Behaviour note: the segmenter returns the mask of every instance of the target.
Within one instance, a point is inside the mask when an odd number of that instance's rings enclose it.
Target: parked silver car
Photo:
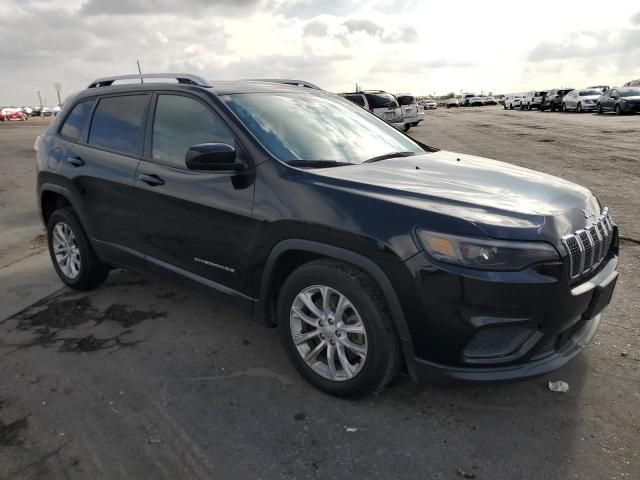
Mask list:
[[[596,110],[598,100],[602,93],[599,89],[582,89],[580,90],[574,90],[565,95],[563,99],[561,108],[563,112],[570,111],[575,111],[579,113],[586,111],[592,111]]]
[[[450,98],[446,100],[445,103],[446,108],[456,108],[460,107],[460,103],[458,99],[456,98]]]

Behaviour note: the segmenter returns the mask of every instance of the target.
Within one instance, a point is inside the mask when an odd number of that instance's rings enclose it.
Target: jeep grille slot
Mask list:
[[[568,254],[571,280],[577,278],[597,268],[607,255],[609,251],[613,237],[614,225],[610,212],[608,208],[604,208],[601,214],[593,224],[572,234],[566,236],[562,238],[562,242]]]

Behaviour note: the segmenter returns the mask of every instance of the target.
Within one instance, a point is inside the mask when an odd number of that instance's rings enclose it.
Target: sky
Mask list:
[[[175,71],[199,74],[210,80],[228,80],[246,78],[301,78],[334,92],[352,91],[357,81],[361,88],[386,90],[392,93],[410,92],[416,95],[445,94],[450,92],[503,93],[559,87],[583,87],[602,84],[615,86],[640,77],[640,2],[636,0],[493,1],[369,0],[127,0],[0,0],[0,105],[36,105],[38,89],[49,106],[57,104],[54,84],[61,84],[62,98],[84,88],[96,77],[135,72],[138,58],[145,73]]]

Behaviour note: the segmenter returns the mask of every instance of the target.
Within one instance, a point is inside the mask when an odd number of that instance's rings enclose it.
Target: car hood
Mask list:
[[[578,230],[594,220],[586,218],[583,210],[599,213],[599,202],[588,189],[557,177],[502,162],[474,156],[444,151],[438,151],[404,158],[394,158],[368,164],[313,170],[314,174],[359,184],[354,190],[361,194],[377,197],[403,205],[459,218],[471,222],[485,233],[497,237],[516,238],[526,230],[529,237],[538,235],[544,230],[549,237],[555,239]]]
[[[586,96],[582,96],[578,97],[580,101],[581,100],[591,100],[595,102],[596,101],[602,96],[600,95],[590,95]]]
[[[631,96],[627,97],[621,97],[622,100],[627,101],[634,103],[639,103],[640,101],[640,96]]]

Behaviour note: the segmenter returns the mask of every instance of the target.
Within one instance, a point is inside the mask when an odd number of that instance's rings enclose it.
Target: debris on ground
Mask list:
[[[357,432],[359,430],[358,428],[346,427],[346,432],[353,433],[353,432]]]
[[[473,479],[477,476],[474,473],[468,472],[460,468],[457,470],[457,474],[462,477],[465,478],[469,479]]]
[[[305,419],[306,419],[306,414],[303,412],[301,412],[294,415],[294,419],[297,421],[301,421]]]
[[[161,443],[161,440],[159,438],[155,437],[149,437],[148,439],[148,443],[151,444],[157,444]]]
[[[549,381],[548,386],[549,390],[556,392],[561,392],[563,393],[568,391],[569,389],[569,384],[563,381],[557,381],[555,382]]]

